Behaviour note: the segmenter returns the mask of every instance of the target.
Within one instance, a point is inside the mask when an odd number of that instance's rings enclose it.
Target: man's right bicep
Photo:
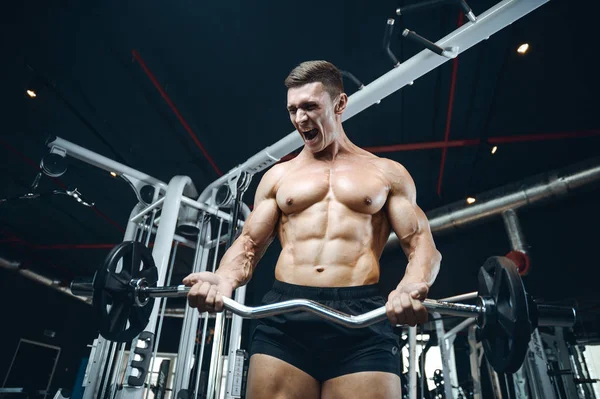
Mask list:
[[[269,246],[275,235],[275,230],[280,217],[280,211],[275,198],[274,197],[265,199],[256,203],[254,209],[244,224],[243,234],[247,236],[256,247]]]
[[[275,230],[281,216],[281,213],[276,200],[276,187],[280,178],[283,170],[280,165],[276,165],[267,171],[258,185],[255,197],[254,208],[248,219],[246,220],[243,233],[247,234],[254,244],[261,247],[265,245],[269,245],[275,235]]]

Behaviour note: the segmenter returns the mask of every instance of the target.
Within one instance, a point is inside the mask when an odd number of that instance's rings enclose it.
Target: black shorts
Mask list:
[[[342,326],[321,318],[311,313],[299,311],[260,319],[253,333],[251,348],[251,354],[266,354],[282,360],[304,371],[320,382],[340,376],[357,372],[374,371],[387,372],[401,375],[401,365],[398,336],[394,333],[391,323],[387,320],[362,328],[355,329]],[[361,314],[385,305],[385,299],[380,295],[377,285],[334,288],[307,287],[285,283],[276,280],[272,289],[263,298],[263,305],[297,298],[314,300],[322,304],[351,315]]]

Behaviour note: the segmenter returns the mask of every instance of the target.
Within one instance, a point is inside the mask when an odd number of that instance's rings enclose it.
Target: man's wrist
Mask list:
[[[215,271],[215,274],[224,279],[231,285],[233,290],[237,289],[238,287],[242,285],[239,280],[230,274],[227,270],[220,268]]]

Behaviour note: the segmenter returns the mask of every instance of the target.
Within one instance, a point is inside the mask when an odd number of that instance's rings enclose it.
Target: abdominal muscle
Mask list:
[[[290,215],[283,214],[279,226],[279,238],[283,248],[276,266],[275,275],[277,280],[298,285],[321,287],[343,287],[376,284],[379,280],[379,260],[383,247],[382,237],[388,238],[389,228],[381,211],[373,215],[353,211],[335,200],[317,203],[299,213]]]

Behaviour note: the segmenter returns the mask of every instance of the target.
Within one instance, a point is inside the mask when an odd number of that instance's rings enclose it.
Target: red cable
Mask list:
[[[458,57],[453,59],[453,64],[452,77],[450,89],[449,102],[448,107],[444,142],[447,143],[449,138],[454,99],[456,85],[458,64]],[[445,163],[447,152],[447,147],[443,147],[442,153],[440,169],[437,187],[437,193],[439,197],[441,194],[441,189],[444,171]],[[460,10],[457,25],[459,27],[463,24],[464,18],[464,14]]]
[[[175,114],[179,120],[194,142],[198,147],[218,175],[222,176],[223,174],[217,166],[188,124],[178,110],[167,94],[163,89],[155,77],[137,51],[134,49],[132,52],[133,56],[138,62],[146,74]]]

